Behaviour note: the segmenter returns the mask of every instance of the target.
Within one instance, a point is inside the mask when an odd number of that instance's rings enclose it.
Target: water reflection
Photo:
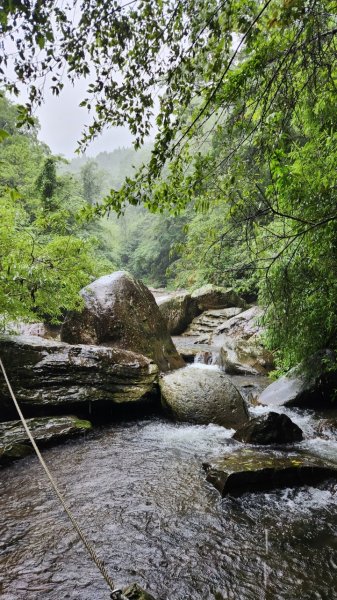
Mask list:
[[[158,600],[260,600],[328,599],[337,597],[336,539],[337,525],[337,493],[333,484],[260,494],[248,494],[240,498],[220,499],[218,493],[205,481],[201,463],[221,454],[224,448],[236,448],[229,436],[233,432],[220,427],[177,425],[158,420],[112,426],[94,433],[84,442],[80,440],[45,451],[44,455],[73,511],[118,584],[136,581],[151,591]],[[23,600],[72,598],[78,600],[105,600],[110,595],[99,573],[91,563],[53,495],[35,459],[30,457],[1,472],[0,522],[1,532],[0,548],[1,598],[5,600]],[[311,416],[306,414],[307,425],[313,428]],[[325,439],[329,447],[335,442]]]

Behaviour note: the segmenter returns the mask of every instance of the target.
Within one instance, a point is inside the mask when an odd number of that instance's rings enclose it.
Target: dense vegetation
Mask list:
[[[114,263],[105,257],[103,244],[97,240],[98,225],[94,223],[82,225],[78,218],[79,210],[86,205],[79,183],[70,176],[57,174],[58,157],[52,156],[48,148],[39,142],[37,136],[37,124],[28,130],[16,128],[17,109],[3,97],[0,101],[0,128],[3,132],[0,147],[0,312],[2,321],[19,318],[56,319],[62,316],[63,311],[76,308],[79,302],[78,290],[94,277],[115,267]]]
[[[134,173],[131,169],[122,185],[116,178],[103,206],[124,216],[108,223],[119,240],[118,262],[151,281],[166,284],[168,280],[178,285],[197,285],[207,280],[223,284],[233,283],[244,292],[257,292],[265,305],[269,344],[278,351],[280,364],[286,367],[327,346],[337,351],[337,215],[336,210],[337,104],[337,14],[334,0],[238,0],[234,2],[157,0],[125,3],[83,0],[77,20],[70,9],[50,0],[36,6],[28,2],[4,5],[1,21],[4,36],[18,46],[13,65],[18,80],[14,84],[4,69],[2,79],[8,90],[16,93],[20,81],[30,85],[30,102],[19,110],[22,124],[30,122],[30,108],[42,98],[35,81],[53,67],[53,90],[57,95],[62,89],[61,74],[66,66],[70,78],[89,76],[88,94],[81,104],[94,116],[82,139],[82,148],[107,125],[128,125],[139,147],[150,130],[158,97],[157,123],[158,131],[149,162]],[[86,180],[83,197],[91,205],[97,193],[93,165],[82,166]],[[14,30],[21,24],[23,34],[18,41]],[[121,222],[129,233],[123,237]],[[157,213],[152,218],[144,209]],[[4,54],[3,67],[10,58]]]

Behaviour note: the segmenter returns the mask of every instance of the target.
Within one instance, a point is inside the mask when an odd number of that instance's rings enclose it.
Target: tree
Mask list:
[[[55,168],[56,159],[45,146],[37,141],[35,131],[20,134],[9,126],[9,133],[0,145],[1,184],[0,189],[0,319],[1,323],[17,319],[48,319],[55,321],[61,318],[64,311],[79,308],[81,301],[77,292],[93,278],[115,267],[97,251],[97,241],[77,219],[78,208],[86,206],[84,200],[76,195],[72,182],[66,177],[57,176]],[[3,98],[0,108],[0,123],[10,123],[8,116],[14,113],[14,107]]]
[[[237,239],[247,242],[246,269],[253,264],[258,270],[262,297],[268,306],[267,319],[270,343],[279,348],[281,360],[287,364],[305,357],[327,341],[336,349],[334,338],[337,316],[332,279],[324,285],[324,272],[335,273],[336,188],[334,178],[336,151],[337,54],[336,49],[337,19],[334,0],[237,0],[232,2],[159,0],[126,3],[83,0],[78,18],[74,20],[70,10],[50,1],[32,6],[29,2],[5,5],[2,18],[3,33],[17,45],[18,51],[13,60],[17,81],[13,84],[4,72],[3,83],[15,93],[20,82],[30,85],[30,102],[19,114],[22,123],[29,122],[32,105],[41,101],[41,95],[35,84],[39,76],[48,72],[53,63],[53,91],[58,94],[62,89],[61,73],[66,65],[70,79],[87,76],[90,81],[82,106],[96,114],[81,141],[82,148],[107,125],[128,125],[135,137],[135,146],[142,144],[152,125],[155,97],[160,99],[156,118],[158,131],[149,163],[119,189],[112,190],[104,208],[122,212],[127,204],[141,204],[153,211],[168,210],[175,214],[192,204],[197,210],[223,205],[226,218],[219,240],[238,232]],[[303,299],[298,281],[306,275],[307,301]],[[303,333],[297,335],[290,314],[295,315]],[[323,335],[317,337],[314,326],[320,321]],[[14,29],[21,25],[23,34],[18,40]],[[5,50],[2,65],[10,59]],[[321,298],[326,312],[318,308]],[[35,60],[39,51],[42,60]]]
[[[80,171],[80,176],[82,183],[82,193],[84,198],[88,204],[92,205],[96,202],[98,202],[102,186],[101,183],[101,177],[98,168],[97,163],[92,160],[88,160],[83,166]]]

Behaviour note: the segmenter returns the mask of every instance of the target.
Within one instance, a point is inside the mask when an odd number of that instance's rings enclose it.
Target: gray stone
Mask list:
[[[274,359],[272,353],[267,350],[256,338],[249,340],[231,338],[227,336],[222,339],[223,345],[220,352],[220,363],[226,373],[233,375],[267,375],[274,367]]]
[[[176,350],[168,332],[167,327],[153,296],[145,285],[126,272],[120,271],[100,278],[85,288],[81,292],[84,303],[84,307],[81,312],[68,314],[61,330],[61,340],[73,344],[90,344],[106,346],[112,346],[142,354],[154,360],[162,371],[166,371],[184,366],[184,361]]]
[[[147,592],[141,588],[138,584],[133,584],[123,590],[123,594],[130,600],[155,600],[155,598]]]
[[[271,412],[252,419],[240,427],[233,436],[235,440],[247,443],[260,445],[281,444],[287,444],[301,441],[303,438],[303,432],[287,415]]]
[[[286,487],[292,487],[306,485],[316,485],[329,478],[337,479],[337,464],[327,462],[308,454],[296,452],[286,455],[277,454],[272,451],[243,448],[211,463],[204,463],[204,468],[207,474],[206,479],[219,491],[222,496],[229,494],[237,496],[247,492],[256,491],[261,491]]]
[[[72,345],[31,336],[1,336],[0,341],[0,350],[7,372],[19,402],[28,405],[61,405],[89,401],[109,401],[115,403],[136,402],[155,389],[158,375],[158,367],[149,359],[141,355],[118,348],[111,348],[83,345]],[[12,405],[5,382],[0,378],[0,421]]]
[[[236,307],[231,307],[233,308],[211,310],[205,311],[200,315],[193,319],[185,334],[185,335],[190,336],[206,337],[209,342],[213,334],[224,322],[233,316],[242,312],[242,308]]]
[[[243,398],[237,389],[225,375],[215,368],[197,367],[193,365],[163,376],[160,380],[163,406],[173,417],[180,421],[202,424],[214,423],[229,428],[237,428],[248,419],[248,413]]]
[[[37,444],[41,446],[57,441],[63,440],[87,432],[92,427],[89,421],[79,419],[74,416],[56,416],[54,417],[31,418],[26,420],[28,426]],[[22,421],[8,421],[10,422],[0,423],[0,463],[5,463],[25,456],[33,452],[33,449],[21,422]]]
[[[163,300],[159,299],[157,301],[160,311],[166,322],[168,330],[171,335],[178,335],[184,332],[195,316],[199,314],[199,312],[196,301],[192,299],[190,294],[186,293],[177,294]]]
[[[259,306],[254,306],[229,319],[224,323],[219,326],[213,338],[213,342],[217,345],[223,345],[221,342],[221,334],[232,337],[238,337],[242,339],[249,339],[253,336],[257,336],[262,333],[262,329],[258,322],[258,320],[263,316],[263,311]],[[220,336],[217,340],[216,336]]]
[[[192,293],[192,298],[196,300],[200,311],[204,311],[212,309],[217,309],[233,307],[238,307],[242,308],[246,307],[245,301],[231,288],[226,289],[226,288],[208,284],[196,290]]]

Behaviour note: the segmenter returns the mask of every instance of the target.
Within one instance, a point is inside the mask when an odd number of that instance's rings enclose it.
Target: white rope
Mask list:
[[[42,456],[36,444],[31,432],[23,415],[12,388],[2,361],[0,357],[0,366],[5,379],[6,383],[23,426],[28,437],[46,474],[63,508],[71,522],[79,537],[83,543],[87,551],[101,573],[112,592],[116,594],[121,590],[115,590],[113,581],[110,577],[103,563],[97,555],[93,547],[86,537],[66,503],[62,494],[59,489]]]

